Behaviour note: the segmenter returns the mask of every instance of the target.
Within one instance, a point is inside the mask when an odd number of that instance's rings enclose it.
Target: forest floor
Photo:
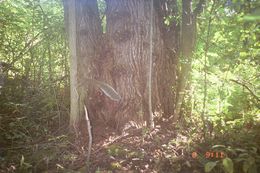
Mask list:
[[[24,125],[29,123],[24,118],[2,116],[1,121],[0,148],[0,173],[15,172],[23,173],[32,172],[46,172],[50,173],[54,172],[77,173],[121,172],[160,173],[201,173],[205,171],[206,163],[217,163],[212,168],[223,172],[223,168],[219,163],[228,155],[232,159],[244,152],[253,159],[256,166],[259,160],[260,132],[260,125],[253,128],[244,136],[249,143],[240,143],[238,137],[233,133],[222,136],[217,136],[207,133],[207,140],[204,139],[202,130],[191,125],[181,126],[177,124],[168,124],[165,122],[157,122],[156,127],[152,130],[141,128],[131,127],[120,134],[113,129],[102,123],[93,124],[93,141],[89,166],[88,170],[86,164],[88,141],[88,135],[86,127],[81,130],[82,133],[76,135],[70,135],[66,126],[62,126],[57,130],[50,130],[42,133],[47,133],[41,136],[39,130],[35,124],[31,127]],[[49,127],[56,127],[51,125],[49,123]],[[228,150],[235,150],[231,152]],[[256,167],[255,170],[260,169]]]
[[[120,135],[115,135],[116,133],[112,131],[105,137],[101,140],[96,143],[93,151],[91,164],[92,172],[99,170],[106,170],[121,172],[132,172],[128,170],[132,170],[134,172],[144,172],[151,173],[160,171],[161,172],[171,172],[174,170],[180,172],[187,171],[189,163],[187,162],[192,161],[191,154],[186,151],[181,143],[187,143],[188,138],[180,134],[176,134],[176,131],[173,126],[166,126],[169,128],[161,128],[162,124],[155,126],[157,127],[150,131],[147,129],[135,128],[127,130],[127,131]],[[103,131],[97,127],[96,135],[102,136],[102,134],[97,134]]]

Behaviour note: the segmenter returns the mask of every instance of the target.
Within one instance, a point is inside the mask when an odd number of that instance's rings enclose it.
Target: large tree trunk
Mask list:
[[[170,1],[164,0],[154,2],[154,6],[153,17],[150,12],[151,2],[147,0],[106,0],[106,32],[104,35],[101,30],[101,23],[98,11],[96,0],[79,0],[75,2],[76,4],[76,51],[77,79],[73,79],[74,75],[71,76],[71,80],[78,82],[76,86],[76,90],[78,94],[78,116],[83,113],[83,105],[87,104],[91,120],[101,120],[106,122],[120,130],[127,121],[134,120],[142,125],[144,121],[148,122],[149,118],[148,99],[149,53],[150,41],[153,43],[153,52],[152,57],[153,61],[152,86],[152,94],[153,112],[158,111],[163,112],[165,118],[172,116],[176,110],[179,112],[180,106],[183,98],[181,94],[186,82],[187,78],[187,74],[190,70],[190,64],[182,66],[181,76],[177,85],[177,66],[179,54],[179,49],[180,27],[177,21],[171,22],[169,26],[164,25],[165,17],[170,15],[176,17],[178,16],[177,0]],[[193,20],[191,12],[191,0],[183,1],[182,45],[182,55],[190,61],[193,48],[194,28]],[[90,79],[95,79],[107,83],[117,91],[121,97],[120,101],[114,101],[93,87]],[[151,29],[150,23],[152,23],[153,36],[151,41],[150,36]],[[77,105],[71,102],[73,108]],[[72,117],[72,123],[76,119]],[[71,99],[75,99],[74,94]],[[151,22],[151,16],[154,20]],[[73,71],[73,63],[71,68]]]
[[[148,73],[149,56],[150,8],[150,1],[107,0],[107,35],[110,52],[111,61],[113,61],[113,66],[110,71],[115,87],[123,97],[123,98],[117,110],[113,112],[117,120],[119,120],[118,124],[123,124],[130,120],[143,120],[148,121]],[[153,111],[161,111],[166,118],[171,116],[174,112],[175,95],[173,87],[176,85],[176,70],[179,44],[178,41],[179,27],[176,22],[172,23],[168,28],[164,24],[164,18],[167,14],[162,14],[164,2],[155,1],[154,5],[153,22],[153,68],[152,95]],[[173,12],[176,16],[176,11]]]
[[[149,117],[148,104],[148,94],[147,90],[148,84],[149,51],[149,49],[150,16],[150,5],[149,1],[140,1],[118,0],[107,0],[107,12],[106,10],[107,18],[107,44],[110,50],[109,54],[106,58],[112,63],[109,67],[108,72],[111,76],[106,78],[106,81],[112,84],[122,97],[121,101],[115,110],[111,110],[108,114],[115,117],[119,130],[123,124],[130,120],[134,120],[141,122]]]

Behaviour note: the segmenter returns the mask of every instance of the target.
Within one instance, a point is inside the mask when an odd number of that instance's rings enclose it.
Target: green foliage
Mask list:
[[[212,171],[212,169],[218,164],[215,162],[209,162],[205,164],[204,169],[205,167],[205,172],[207,173]]]
[[[246,21],[241,19],[251,14],[250,9],[258,8],[256,1],[241,1],[237,2],[231,1],[226,2],[220,1],[215,3],[216,9],[212,15],[210,15],[211,2],[207,3],[204,12],[199,19],[197,46],[194,56],[191,87],[193,110],[195,115],[200,116],[203,106],[203,101],[206,96],[206,101],[205,119],[209,120],[220,130],[227,132],[235,127],[242,127],[245,122],[259,122],[259,90],[256,89],[259,87],[259,60],[259,36],[260,29],[256,21]],[[207,23],[211,19],[211,26],[209,29]],[[231,128],[231,123],[235,123],[232,127]],[[207,43],[208,49],[205,50]],[[205,42],[209,39],[209,43]],[[206,87],[206,95],[204,91]],[[210,34],[206,35],[208,31]]]
[[[212,6],[212,2],[207,2],[204,11],[198,20],[198,28],[197,43],[192,66],[192,79],[190,85],[189,97],[185,98],[190,101],[184,102],[190,105],[192,120],[189,119],[190,114],[187,114],[186,122],[194,125],[198,129],[194,130],[190,127],[191,136],[198,134],[203,131],[207,133],[211,129],[207,126],[207,122],[212,123],[213,132],[210,136],[206,136],[205,141],[208,145],[213,144],[214,146],[211,150],[226,153],[227,158],[221,159],[207,159],[202,156],[198,157],[199,164],[203,165],[205,172],[237,172],[242,173],[259,171],[259,147],[258,137],[260,120],[259,113],[260,99],[259,87],[260,83],[259,78],[259,36],[260,30],[258,22],[257,5],[257,1],[216,1],[214,13],[210,15],[210,10]],[[201,117],[203,106],[203,101],[206,97],[206,105],[204,119],[205,129],[197,130],[201,128]],[[211,19],[211,27],[207,26]],[[224,145],[217,145],[215,144],[226,144]],[[207,152],[206,148],[203,152]],[[211,34],[207,35],[208,31]]]
[[[47,154],[47,148],[54,147],[46,144],[43,148],[37,149],[37,154],[29,155],[23,151],[31,151],[33,141],[48,139],[52,134],[52,132],[60,128],[68,120],[67,113],[69,105],[68,80],[69,67],[68,60],[68,50],[65,41],[65,34],[63,12],[61,1],[9,0],[0,1],[0,11],[1,15],[0,22],[0,61],[6,64],[3,69],[4,80],[4,84],[0,92],[0,143],[1,147],[19,146],[23,146],[12,154],[13,151],[4,150],[4,158],[1,162],[0,168],[7,167],[11,159],[14,168],[19,172],[29,172],[36,168],[38,164],[43,164],[44,157],[51,162],[59,151],[54,148],[51,154]]]
[[[106,4],[104,0],[98,0],[97,3],[98,1],[98,6],[101,20],[102,30],[103,28],[103,33],[107,32],[106,31],[106,15],[105,14]]]
[[[222,160],[222,162],[224,169],[226,173],[233,173],[234,171],[234,167],[233,162],[230,158],[226,158]]]
[[[50,111],[67,111],[66,109],[61,110],[62,103],[64,108],[68,107],[64,105],[69,103],[67,99],[69,95],[68,90],[68,52],[65,40],[65,32],[63,21],[63,13],[60,1],[42,1],[44,2],[29,0],[24,1],[20,0],[5,0],[0,3],[1,18],[0,23],[1,27],[0,32],[0,60],[7,64],[2,71],[5,78],[4,85],[1,89],[0,100],[0,105],[1,113],[22,116],[38,119],[43,114],[47,115],[55,113]]]
[[[121,146],[115,145],[111,145],[107,150],[108,154],[112,156],[123,156],[127,153],[126,152]]]
[[[220,151],[224,153],[225,153],[225,157],[222,160],[212,161],[207,162],[204,166],[205,170],[205,172],[213,172],[214,168],[217,168],[222,170],[226,173],[239,172],[243,171],[243,173],[253,172],[257,172],[257,163],[259,163],[260,162],[260,158],[258,154],[259,148],[253,147],[248,147],[243,146],[244,148],[237,147],[233,147],[222,145],[216,145],[212,147],[213,152],[214,151]],[[226,157],[226,156],[228,156],[230,157]]]

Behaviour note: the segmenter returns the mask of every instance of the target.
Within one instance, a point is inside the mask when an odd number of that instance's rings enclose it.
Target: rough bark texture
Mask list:
[[[98,10],[97,1],[95,0],[77,0],[77,37],[78,37],[77,41],[78,63],[78,77],[79,85],[78,89],[79,95],[79,100],[80,116],[84,115],[84,105],[86,104],[89,111],[89,115],[91,119],[95,119],[96,109],[99,100],[95,98],[97,94],[98,90],[91,83],[89,79],[98,79],[100,75],[100,71],[98,67],[100,63],[100,55],[99,53],[102,47],[100,47],[102,34],[101,23]]]
[[[67,30],[72,37],[69,41],[73,40],[73,46],[70,46],[70,51],[72,55],[71,68],[72,75],[71,76],[71,81],[73,81],[71,88],[71,113],[70,124],[74,124],[74,128],[78,128],[79,124],[81,118],[84,113],[84,104],[89,103],[92,98],[91,96],[95,92],[91,92],[87,100],[86,95],[89,88],[88,79],[97,78],[99,74],[99,70],[97,69],[97,65],[98,55],[100,47],[100,38],[102,33],[101,28],[101,24],[98,11],[97,4],[97,0],[78,0],[76,1],[64,0],[65,23]],[[75,7],[74,16],[72,20],[71,16],[71,12]],[[71,30],[72,25],[75,25],[74,31]],[[74,3],[73,5],[70,3]]]
[[[148,80],[149,64],[150,30],[150,0],[106,0],[106,34],[102,33],[101,28],[101,22],[98,11],[96,0],[77,0],[76,4],[77,44],[77,51],[78,69],[77,74],[79,83],[78,88],[80,113],[83,114],[83,107],[86,102],[91,120],[101,120],[106,122],[120,130],[127,121],[133,120],[141,124],[149,119],[148,100]],[[177,68],[179,53],[180,41],[180,26],[175,19],[168,26],[164,24],[165,17],[170,15],[174,17],[178,17],[178,8],[176,0],[170,1],[166,0],[158,1],[154,1],[153,22],[153,53],[152,94],[153,112],[158,111],[162,112],[165,118],[172,116],[177,107],[176,100],[181,100],[180,96],[175,97],[182,87],[181,79],[177,85]],[[191,14],[189,11],[184,11],[183,18],[182,32],[184,33],[182,39],[183,56],[189,57],[192,52],[191,38],[193,38],[193,24],[189,25]],[[89,79],[95,79],[106,83],[113,87],[119,94],[121,98],[120,102],[113,101],[92,85]],[[191,1],[183,1],[183,8],[190,10]],[[185,71],[191,66],[183,66],[181,73],[186,76]]]
[[[111,52],[111,59],[113,66],[110,72],[112,72],[111,76],[115,88],[123,97],[118,109],[114,112],[116,119],[120,121],[118,124],[123,124],[130,120],[148,120],[148,95],[147,90],[149,55],[149,13],[150,1],[107,0],[107,37]],[[163,14],[165,3],[156,0],[154,4],[153,29],[153,69],[154,67],[153,74],[152,89],[153,95],[153,111],[162,111],[165,117],[170,117],[174,112],[175,95],[174,88],[176,84],[176,71],[179,41],[179,27],[176,21],[169,26],[165,26],[164,21],[164,17],[168,14]],[[172,15],[176,15],[176,11],[171,11]],[[177,5],[173,3],[172,6]]]
[[[147,102],[148,100],[147,89],[149,57],[149,5],[149,1],[110,0],[107,0],[107,32],[108,44],[111,50],[110,55],[110,62],[114,62],[109,67],[109,73],[110,73],[113,85],[122,97],[119,107],[113,112],[119,129],[121,125],[130,120],[134,120],[138,121],[143,120],[143,114],[148,118],[148,106]]]
[[[77,128],[79,121],[79,114],[78,103],[77,86],[77,60],[76,41],[77,38],[76,33],[76,1],[64,1],[65,21],[67,21],[66,26],[69,38],[69,44],[71,56],[70,61],[70,67],[71,65],[70,74],[70,95],[71,99],[70,108],[70,129],[73,130],[77,130]]]
[[[161,49],[156,52],[160,52],[158,58],[157,63],[158,65],[156,70],[157,72],[157,79],[158,91],[160,99],[160,105],[161,105],[160,109],[162,110],[164,118],[168,118],[174,114],[174,110],[176,90],[176,83],[177,67],[179,51],[179,37],[180,29],[177,21],[171,22],[169,26],[164,24],[164,18],[170,15],[176,17],[177,17],[177,13],[178,9],[176,1],[170,1],[167,5],[166,1],[155,1],[155,8],[158,14],[157,21],[158,19],[157,27],[158,37],[161,36],[161,38],[158,38],[159,42],[159,46],[155,46]]]

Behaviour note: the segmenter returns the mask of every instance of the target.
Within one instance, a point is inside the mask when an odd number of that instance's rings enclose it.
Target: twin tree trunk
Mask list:
[[[171,4],[172,10],[167,9],[166,2],[155,0],[154,5],[153,17],[150,13],[151,4],[149,0],[106,0],[106,31],[102,32],[101,21],[96,0],[64,0],[65,18],[66,28],[68,28],[70,47],[72,53],[71,70],[71,127],[75,127],[80,122],[80,118],[84,113],[84,104],[88,109],[90,118],[93,122],[101,120],[108,123],[118,129],[121,129],[126,122],[132,120],[141,124],[149,119],[148,98],[149,54],[150,42],[152,40],[153,46],[152,101],[153,112],[157,111],[162,112],[164,117],[168,118],[174,115],[177,93],[177,66],[179,54],[180,27],[176,22],[172,22],[168,27],[164,23],[165,17],[169,15],[177,15],[178,6],[176,2],[172,1],[168,5],[168,9]],[[92,84],[92,78],[110,85],[118,92],[121,97],[120,101],[113,101]],[[150,40],[150,24],[152,23],[153,30],[153,38]],[[149,22],[151,17],[153,22]]]

